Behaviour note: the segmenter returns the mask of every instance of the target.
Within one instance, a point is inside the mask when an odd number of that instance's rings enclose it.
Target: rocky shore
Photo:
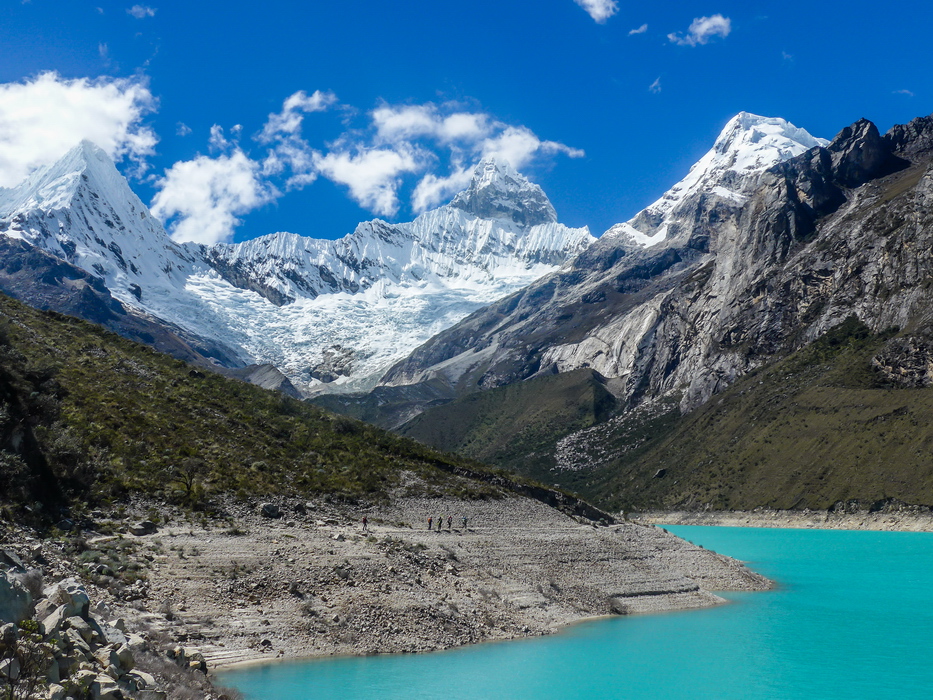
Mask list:
[[[709,606],[722,602],[711,590],[764,590],[770,583],[733,560],[690,545],[653,527],[628,523],[603,527],[575,520],[530,499],[509,497],[468,503],[450,499],[405,499],[391,506],[360,509],[322,505],[282,506],[280,518],[266,518],[254,510],[238,513],[235,527],[224,530],[170,526],[145,539],[161,550],[148,574],[149,622],[173,638],[198,647],[211,668],[277,658],[431,651],[484,641],[551,633],[572,622],[591,616],[640,613]]]
[[[242,663],[305,657],[430,651],[479,642],[548,634],[587,617],[644,613],[711,606],[722,602],[713,590],[765,590],[771,583],[732,559],[695,547],[652,526],[635,523],[601,525],[568,516],[532,499],[510,496],[467,502],[448,498],[400,499],[390,506],[292,502],[228,506],[224,519],[193,521],[181,514],[164,512],[157,525],[88,537],[82,557],[66,556],[55,545],[18,541],[11,530],[0,547],[11,551],[42,550],[45,578],[72,575],[84,581],[91,598],[106,606],[108,619],[120,619],[126,633],[205,661],[209,670]]]
[[[751,511],[661,512],[642,513],[631,516],[633,521],[646,525],[693,525],[739,527],[794,528],[924,532],[933,531],[933,512],[924,507],[906,507],[898,509],[871,511],[863,509],[824,511],[794,511],[763,509]]]

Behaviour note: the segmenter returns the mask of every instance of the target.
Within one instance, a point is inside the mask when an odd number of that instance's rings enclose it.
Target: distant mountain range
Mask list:
[[[862,119],[826,142],[781,119],[741,113],[728,123],[708,153],[656,203],[595,239],[586,230],[563,227],[542,190],[502,163],[481,162],[467,191],[410,223],[365,222],[343,239],[325,242],[282,232],[236,245],[174,244],[101,151],[88,142],[0,197],[0,288],[37,306],[81,315],[137,340],[269,387],[315,395],[314,402],[429,443],[573,489],[609,507],[827,508],[851,503],[933,503],[933,472],[923,407],[933,404],[933,116],[880,132]]]
[[[199,245],[175,243],[130,188],[105,153],[90,142],[83,142],[52,166],[38,170],[17,188],[0,191],[0,231],[5,237],[7,267],[20,275],[5,290],[36,305],[57,308],[101,321],[100,305],[120,317],[109,325],[126,335],[127,317],[149,329],[130,338],[161,338],[163,348],[187,358],[233,368],[257,362],[274,365],[305,391],[335,390],[372,385],[386,367],[465,315],[557,268],[594,241],[588,230],[564,227],[541,189],[501,162],[481,161],[468,188],[447,205],[421,215],[412,223],[392,224],[377,220],[360,224],[353,233],[332,242],[281,232],[238,244]],[[36,250],[52,256],[29,275],[10,259],[27,251],[37,265]],[[68,294],[79,277],[97,301],[78,304]]]
[[[898,478],[878,453],[884,424],[851,419],[803,444],[790,434],[775,441],[776,425],[793,415],[802,440],[808,426],[830,424],[814,417],[847,408],[851,390],[866,391],[859,405],[908,409],[933,380],[933,117],[921,118],[883,134],[865,119],[843,129],[831,142],[817,140],[786,122],[742,113],[728,124],[710,152],[666,195],[625,224],[615,226],[567,265],[440,333],[386,373],[380,385],[366,396],[320,398],[321,404],[395,428],[418,439],[573,488],[607,505],[683,507],[828,507],[848,499],[918,501],[918,485],[931,482],[927,447],[899,455]],[[804,365],[827,389],[806,407],[793,402],[808,386],[792,381],[782,394],[774,369],[783,360]],[[719,431],[695,416],[716,414],[715,406],[734,406],[726,416],[736,432]],[[896,431],[898,442],[926,444],[915,415]],[[789,400],[794,407],[756,422],[752,412]],[[716,399],[740,379],[743,399]],[[867,456],[851,450],[872,435]],[[768,370],[760,384],[743,378]],[[871,475],[860,471],[864,459],[872,459]]]

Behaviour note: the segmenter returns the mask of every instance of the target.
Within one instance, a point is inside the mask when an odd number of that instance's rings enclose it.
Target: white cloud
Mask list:
[[[442,116],[438,107],[431,102],[421,105],[392,106],[383,105],[372,112],[372,120],[377,132],[377,139],[384,143],[395,143],[400,141],[421,138],[430,138],[444,144],[459,141],[472,141],[486,136],[491,128],[489,116],[481,113],[457,112]]]
[[[468,186],[472,176],[472,169],[457,166],[452,174],[442,177],[429,173],[422,178],[417,185],[412,195],[412,206],[415,211],[420,212],[439,205]]]
[[[53,163],[83,139],[91,140],[117,161],[126,158],[133,164],[136,174],[146,170],[145,158],[153,154],[158,139],[152,129],[141,123],[144,116],[155,109],[156,102],[145,83],[137,79],[64,79],[51,71],[24,82],[0,84],[0,187],[14,187],[36,168]]]
[[[331,152],[325,155],[316,153],[314,158],[316,168],[329,179],[348,186],[352,198],[362,206],[379,215],[392,216],[398,211],[399,205],[397,192],[401,182],[400,176],[405,173],[417,172],[423,168],[421,160],[422,155],[412,148],[399,147],[394,149],[381,148],[363,149],[354,154],[349,151]]]
[[[258,137],[261,143],[270,143],[280,136],[296,136],[301,130],[304,113],[324,111],[338,100],[333,92],[323,92],[318,90],[309,96],[303,91],[295,92],[283,102],[282,112],[269,114],[267,121]]]
[[[228,241],[232,238],[235,227],[241,223],[238,217],[274,199],[279,193],[259,177],[259,165],[248,158],[242,150],[237,149],[230,154],[212,158],[200,155],[192,160],[176,162],[156,184],[160,189],[152,201],[151,212],[165,223],[175,219],[170,228],[172,238],[178,242],[189,241],[206,244]]]
[[[176,135],[183,137],[187,136],[191,134],[193,130],[186,124],[182,122],[178,122],[176,126]]]
[[[616,0],[575,0],[576,4],[583,8],[597,23],[603,23],[618,11],[618,4]]]
[[[417,213],[439,204],[469,184],[473,163],[484,157],[494,157],[508,162],[517,169],[523,168],[537,157],[562,153],[572,157],[581,157],[584,152],[557,142],[542,140],[526,127],[505,124],[484,113],[465,111],[454,104],[425,104],[417,105],[382,105],[370,114],[375,132],[373,147],[408,154],[414,149],[428,156],[417,159],[424,169],[433,162],[442,161],[449,157],[450,167],[447,176],[427,171],[418,182],[411,196],[412,207]]]
[[[662,89],[660,81],[660,77],[658,77],[649,87],[648,89],[651,93],[656,94],[661,93]]]
[[[645,33],[648,29],[648,24],[642,24],[640,27],[633,29],[628,32],[629,35],[636,35]]]
[[[483,158],[491,157],[508,162],[515,170],[520,170],[527,165],[539,154],[547,154],[551,155],[561,153],[573,158],[583,157],[586,152],[554,141],[542,141],[529,128],[522,126],[517,127],[508,126],[500,134],[483,142],[481,152]]]
[[[158,9],[143,5],[135,5],[125,11],[136,19],[141,19],[155,16],[157,10]]]
[[[893,91],[893,94],[903,95],[909,97],[914,97],[915,93],[909,90],[905,89],[901,89]]]
[[[718,14],[707,17],[695,18],[688,29],[686,36],[675,33],[668,34],[668,39],[673,43],[685,46],[705,45],[714,37],[727,37],[731,31],[731,19]]]
[[[262,130],[255,138],[259,142],[271,146],[263,162],[263,175],[268,176],[277,176],[289,169],[292,173],[285,184],[287,190],[301,189],[316,180],[314,153],[311,147],[301,134],[303,124],[304,114],[324,111],[337,102],[337,96],[331,92],[323,92],[318,90],[309,96],[305,91],[298,91],[284,100],[282,111],[270,114]]]

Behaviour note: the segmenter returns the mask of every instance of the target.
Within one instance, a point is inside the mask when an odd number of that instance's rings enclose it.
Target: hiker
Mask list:
[[[432,527],[433,519],[430,515],[428,518],[428,529],[429,531],[433,529]]]
[[[364,515],[362,518],[362,526],[363,532],[368,532],[368,521],[367,516]]]
[[[443,521],[443,516],[439,516],[437,524],[437,529],[439,533],[442,529]]]
[[[452,516],[448,515],[447,520],[448,528],[449,532],[452,528]]]
[[[467,528],[467,516],[462,516],[463,529],[466,530]]]

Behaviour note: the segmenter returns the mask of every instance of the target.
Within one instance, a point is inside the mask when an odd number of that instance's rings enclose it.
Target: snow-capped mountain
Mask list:
[[[611,227],[603,236],[607,240],[616,238],[641,246],[653,246],[676,234],[679,229],[673,225],[681,208],[691,207],[690,201],[701,195],[714,196],[738,205],[744,204],[757,187],[761,174],[770,167],[798,155],[814,147],[828,145],[828,140],[813,137],[807,131],[779,118],[772,118],[741,112],[727,123],[709,151],[692,167],[687,175],[657,200],[628,221]]]
[[[504,164],[491,161],[479,163],[470,187],[450,204],[425,213],[411,223],[393,224],[378,220],[361,223],[354,232],[337,241],[312,239],[291,233],[277,233],[242,243],[211,246],[174,243],[134,193],[103,151],[84,141],[56,164],[39,170],[15,189],[0,191],[0,233],[32,244],[102,279],[112,294],[124,304],[235,350],[242,362],[273,363],[301,387],[334,390],[374,382],[383,369],[421,343],[478,308],[532,282],[587,247],[594,240],[587,229],[572,229],[557,223],[555,211],[541,189]]]

